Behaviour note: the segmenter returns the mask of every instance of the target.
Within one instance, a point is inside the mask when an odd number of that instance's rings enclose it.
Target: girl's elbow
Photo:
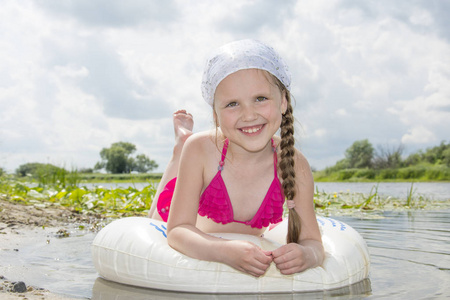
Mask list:
[[[176,242],[177,240],[176,235],[173,230],[173,229],[168,228],[167,231],[167,242],[169,246],[175,249]]]
[[[320,243],[320,246],[319,244],[316,254],[317,252],[317,266],[322,266],[323,263],[325,259],[325,251],[322,243]]]
[[[182,226],[178,225],[174,226],[170,226],[169,222],[167,228],[167,241],[168,245],[175,249],[177,249],[179,244],[183,242],[183,236],[185,236],[186,232],[184,231]]]

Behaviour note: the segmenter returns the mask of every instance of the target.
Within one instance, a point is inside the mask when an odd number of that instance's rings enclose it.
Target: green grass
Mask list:
[[[410,167],[394,169],[383,169],[379,170],[369,169],[347,169],[331,172],[326,170],[313,172],[315,182],[337,182],[341,181],[360,182],[379,182],[384,181],[389,182],[393,181],[402,182],[419,181],[423,182],[436,181],[450,181],[450,168],[442,165],[419,165]]]
[[[141,182],[154,181],[158,181],[162,178],[162,173],[156,173],[122,174],[114,174],[92,173],[82,173],[78,175],[81,181],[81,182],[98,183],[102,183],[106,182],[110,183],[127,182]]]

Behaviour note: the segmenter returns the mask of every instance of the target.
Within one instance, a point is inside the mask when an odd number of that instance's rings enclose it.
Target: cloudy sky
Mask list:
[[[321,169],[343,158],[345,150],[355,141],[368,138],[374,147],[404,144],[406,154],[450,140],[450,0],[393,0],[371,1],[342,0],[286,1],[256,0],[235,1],[181,0],[177,1],[137,0],[58,0],[2,0],[0,14],[0,167],[12,172],[21,164],[32,162],[50,163],[68,168],[91,168],[100,158],[99,151],[117,141],[126,141],[137,145],[137,153],[144,153],[160,165],[157,171],[163,171],[173,146],[172,112],[179,108],[186,108],[195,115],[195,132],[212,128],[211,108],[202,100],[200,86],[203,67],[207,54],[216,47],[236,39],[255,38],[272,45],[286,60],[292,72],[297,124],[297,145],[305,154],[314,168]]]

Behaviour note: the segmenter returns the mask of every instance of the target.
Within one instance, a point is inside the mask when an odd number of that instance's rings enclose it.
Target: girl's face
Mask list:
[[[282,115],[287,110],[287,102],[286,97],[275,84],[270,74],[265,71],[254,69],[245,69],[233,73],[220,82],[215,92],[214,103],[214,116],[224,135],[232,142],[248,151],[255,152],[264,149],[270,141],[281,125]]]

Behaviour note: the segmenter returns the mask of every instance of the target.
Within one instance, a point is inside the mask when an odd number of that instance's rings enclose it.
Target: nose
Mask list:
[[[243,105],[242,108],[241,120],[248,122],[249,121],[253,121],[257,119],[257,113],[255,109],[255,108],[250,105]]]

